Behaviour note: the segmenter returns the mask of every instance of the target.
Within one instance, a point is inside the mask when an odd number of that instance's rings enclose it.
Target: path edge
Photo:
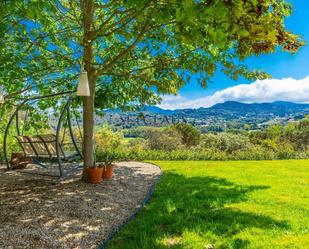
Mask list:
[[[98,247],[98,249],[106,249],[108,245],[111,241],[126,225],[132,221],[135,217],[149,202],[155,190],[157,185],[161,178],[163,174],[163,172],[160,166],[154,163],[150,162],[141,162],[132,160],[128,162],[132,162],[145,163],[150,164],[160,169],[161,172],[152,184],[149,189],[142,202],[140,206],[134,209],[131,215],[126,219],[125,219],[123,223],[116,227],[112,227],[112,228],[108,236]]]

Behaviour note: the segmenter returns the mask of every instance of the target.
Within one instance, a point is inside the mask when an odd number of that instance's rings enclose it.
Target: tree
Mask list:
[[[52,1],[34,0],[2,1],[0,26],[2,38],[0,49],[0,69],[2,82],[5,86],[7,102],[14,97],[26,96],[35,92],[45,94],[57,91],[76,89],[76,79],[82,63],[88,73],[91,96],[83,98],[84,132],[84,163],[86,167],[93,163],[94,112],[96,108],[116,108],[131,109],[139,105],[159,103],[161,94],[177,94],[179,88],[189,82],[193,74],[205,88],[214,74],[218,69],[234,79],[243,76],[250,79],[270,77],[268,74],[255,70],[251,71],[240,62],[248,56],[274,52],[278,45],[292,53],[296,52],[303,43],[299,37],[285,29],[284,18],[290,14],[291,6],[282,0],[211,0],[196,1],[192,0],[112,0],[108,1],[98,0],[56,0]]]
[[[145,130],[146,134],[145,138],[147,139],[147,143],[148,147],[150,150],[154,150],[171,151],[176,150],[182,147],[182,138],[179,132],[176,130],[169,127],[162,128],[154,127],[147,127]]]
[[[190,146],[195,146],[199,144],[201,135],[200,131],[198,130],[190,124],[183,123],[180,123],[172,125],[172,128],[176,130],[181,135],[182,141],[183,144],[189,147]]]

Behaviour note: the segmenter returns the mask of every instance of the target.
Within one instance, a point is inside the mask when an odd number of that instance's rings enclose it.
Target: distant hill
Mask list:
[[[146,106],[140,111],[145,112],[147,112],[156,114],[165,115],[170,115],[174,114],[174,111],[173,110],[163,109],[159,107],[155,106]]]
[[[252,104],[243,103],[232,101],[226,101],[228,102],[218,104],[206,109],[215,110],[233,111],[242,112],[262,112],[275,113],[281,115],[283,114],[297,112],[307,110],[309,109],[309,104],[301,104],[289,102],[284,102],[280,101],[271,103],[250,103]]]
[[[184,109],[168,110],[164,109],[154,106],[147,106],[142,109],[142,111],[156,114],[167,115],[186,114],[186,116],[194,115],[193,116],[199,115],[210,114],[216,112],[229,113],[229,112],[233,113],[237,113],[240,115],[251,113],[261,114],[262,113],[267,113],[281,116],[283,115],[296,113],[301,112],[309,112],[309,104],[303,104],[288,102],[279,101],[270,103],[242,103],[234,101],[228,101],[226,102],[217,104],[208,108],[188,109]]]
[[[285,124],[289,122],[301,119],[307,114],[309,114],[309,104],[303,104],[288,102],[258,103],[243,103],[232,101],[227,101],[227,102],[217,104],[208,108],[188,109],[167,110],[156,106],[146,106],[137,112],[121,112],[120,110],[108,111],[108,115],[97,123],[107,122],[108,123],[117,126],[125,127],[140,126],[163,126],[168,125],[174,122],[188,122],[196,126],[204,127],[207,130],[221,130],[227,128],[241,129],[249,125],[253,129],[258,129],[273,123],[278,123]]]

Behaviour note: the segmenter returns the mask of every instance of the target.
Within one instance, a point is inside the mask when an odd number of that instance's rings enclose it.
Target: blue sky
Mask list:
[[[227,77],[223,74],[218,72],[212,79],[213,83],[209,85],[207,89],[203,89],[193,79],[192,83],[187,85],[181,89],[178,97],[170,96],[164,97],[161,107],[170,109],[191,107],[196,108],[203,106],[207,107],[218,102],[223,102],[227,100],[237,100],[242,101],[242,99],[236,98],[235,95],[242,90],[247,91],[251,89],[246,86],[236,88],[241,84],[253,84],[254,89],[258,88],[269,89],[272,91],[276,90],[276,97],[266,99],[257,97],[256,100],[252,94],[248,97],[243,99],[243,102],[270,102],[278,100],[300,102],[309,102],[309,76],[309,62],[309,1],[301,0],[289,0],[293,5],[293,12],[291,16],[287,18],[285,22],[287,29],[301,35],[308,45],[304,46],[297,54],[293,55],[279,51],[276,53],[249,58],[244,62],[251,68],[256,68],[263,69],[272,75],[274,80],[260,83],[262,82],[255,83],[242,79],[234,81]],[[279,93],[276,89],[272,89],[274,84],[281,84],[284,78],[294,78],[283,84],[287,86],[289,93],[283,92]],[[298,99],[294,96],[304,92],[308,93],[308,100],[303,95]],[[223,91],[220,96],[210,101],[206,98],[213,98],[214,93],[218,95],[218,91]],[[228,97],[222,98],[222,95],[227,96],[227,91],[234,96],[229,99]],[[290,89],[291,84],[295,87]],[[293,96],[288,98],[288,95]],[[281,93],[282,99],[280,98]]]

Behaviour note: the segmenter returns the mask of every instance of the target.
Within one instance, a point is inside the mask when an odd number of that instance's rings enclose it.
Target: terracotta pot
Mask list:
[[[99,183],[103,180],[102,179],[103,168],[95,167],[89,167],[87,168],[88,172],[88,179],[90,183]]]
[[[104,168],[104,169],[102,177],[104,179],[112,179],[113,173],[113,171],[114,165],[110,165],[110,166]]]

